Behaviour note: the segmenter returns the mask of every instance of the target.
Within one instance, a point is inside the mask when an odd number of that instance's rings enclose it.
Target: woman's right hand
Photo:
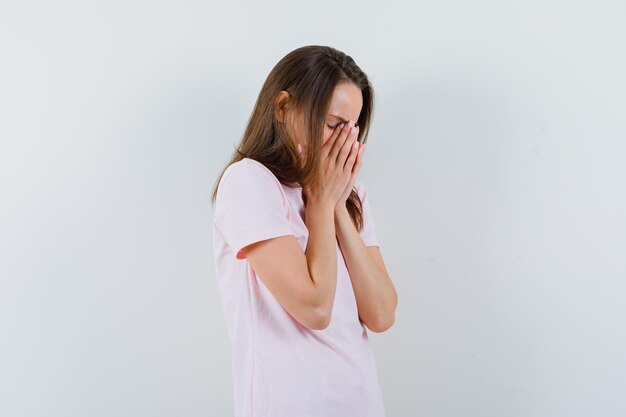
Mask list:
[[[357,137],[358,132],[356,128],[352,131],[354,123],[352,120],[347,123],[343,123],[337,126],[331,135],[322,146],[318,181],[313,183],[308,188],[302,189],[307,199],[307,205],[313,201],[317,203],[330,205],[334,208],[338,203],[351,179],[352,169],[357,157],[358,149],[354,147]]]

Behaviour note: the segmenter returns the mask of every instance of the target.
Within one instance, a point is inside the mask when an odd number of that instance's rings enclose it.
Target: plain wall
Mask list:
[[[309,44],[331,45],[351,55],[372,80],[376,96],[374,120],[359,178],[368,186],[382,253],[400,299],[393,328],[380,334],[370,332],[388,417],[554,417],[622,416],[626,407],[626,164],[625,4],[618,1],[542,1],[280,2],[119,1],[2,2],[0,14],[0,416],[232,416],[231,351],[213,266],[210,191],[242,134],[263,81],[276,62],[294,48]]]

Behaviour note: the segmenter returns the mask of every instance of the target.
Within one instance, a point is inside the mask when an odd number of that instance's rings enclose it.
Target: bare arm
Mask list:
[[[293,235],[276,237],[248,245],[244,253],[255,272],[283,307],[302,324],[313,329],[324,329],[329,325],[331,317],[337,282],[337,241],[334,217],[334,213],[338,200],[347,186],[356,156],[356,148],[352,145],[356,139],[353,130],[350,141],[346,139],[353,123],[339,125],[322,147],[323,156],[317,181],[303,190],[307,199],[305,223],[309,232],[307,247],[304,253]]]
[[[336,288],[337,276],[337,244],[334,217],[334,205],[314,202],[307,204],[305,221],[309,234],[306,254],[310,276],[316,289],[317,305],[323,321],[322,327],[327,327],[330,321]]]
[[[393,325],[395,318],[395,312],[397,304],[397,294],[384,265],[379,248],[374,246],[366,247],[350,217],[349,212],[344,207],[337,210],[335,216],[337,231],[337,237],[347,266],[354,290],[360,319],[371,330],[375,332],[383,332]]]

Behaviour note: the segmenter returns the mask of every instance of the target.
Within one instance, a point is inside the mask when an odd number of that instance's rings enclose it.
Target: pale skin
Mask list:
[[[351,130],[361,111],[362,97],[360,89],[351,82],[337,84],[332,97],[324,130],[320,183],[303,190],[307,197],[306,218],[305,222],[309,233],[307,248],[304,253],[293,235],[282,236],[254,243],[244,248],[244,253],[254,271],[283,307],[304,326],[320,330],[326,328],[330,322],[336,286],[337,266],[336,241],[340,246],[353,286],[360,320],[373,332],[384,332],[394,324],[397,301],[397,294],[385,266],[379,246],[365,246],[345,206],[361,167],[364,146],[355,145],[359,127]],[[277,116],[290,128],[295,141],[302,146],[301,156],[306,156],[306,140],[302,137],[304,117],[289,106],[290,94],[282,90],[275,99]]]

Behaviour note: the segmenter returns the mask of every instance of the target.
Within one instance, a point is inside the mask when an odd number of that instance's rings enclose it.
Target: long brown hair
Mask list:
[[[369,131],[369,126],[373,111],[374,93],[368,78],[349,55],[329,46],[309,45],[295,49],[282,58],[273,68],[264,82],[255,104],[242,138],[233,155],[216,180],[211,197],[211,203],[215,203],[219,183],[226,169],[233,163],[247,157],[263,164],[272,172],[282,184],[290,187],[307,186],[317,180],[320,161],[324,125],[334,89],[338,83],[348,81],[353,83],[361,89],[363,101],[361,112],[355,124],[359,126],[359,140],[365,145]],[[294,107],[303,111],[306,136],[308,141],[305,162],[301,167],[299,154],[293,141],[283,123],[280,123],[276,115],[275,99],[279,92],[284,90],[290,93]],[[346,207],[359,232],[363,225],[362,203],[354,187],[346,203]]]

